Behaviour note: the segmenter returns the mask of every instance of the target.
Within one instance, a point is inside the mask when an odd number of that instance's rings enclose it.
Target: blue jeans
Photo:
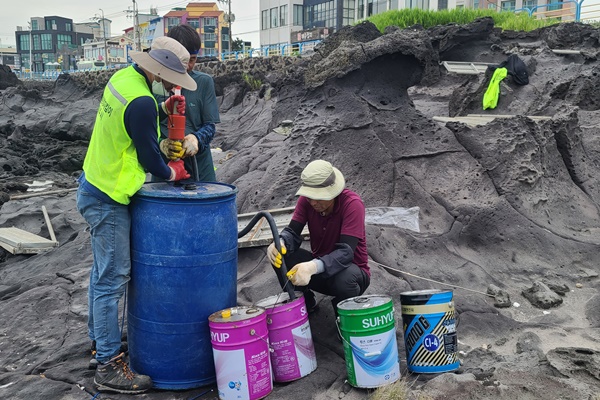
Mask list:
[[[81,187],[77,191],[77,208],[90,227],[93,262],[90,278],[88,293],[88,332],[91,340],[95,340],[97,350],[96,359],[103,364],[119,353],[121,342],[121,333],[119,328],[118,311],[118,302],[123,295],[130,277],[131,262],[130,255],[130,229],[131,221],[128,206],[119,204],[109,204],[98,199]]]

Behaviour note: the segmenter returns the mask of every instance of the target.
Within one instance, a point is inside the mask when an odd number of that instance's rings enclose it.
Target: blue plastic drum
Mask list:
[[[134,372],[151,376],[156,389],[189,389],[216,382],[208,318],[213,312],[237,305],[237,230],[236,187],[227,184],[197,182],[193,185],[177,186],[171,183],[159,182],[145,185],[132,199],[130,207],[132,217],[131,236],[131,252],[132,264],[127,303],[128,321],[127,327],[130,364]]]

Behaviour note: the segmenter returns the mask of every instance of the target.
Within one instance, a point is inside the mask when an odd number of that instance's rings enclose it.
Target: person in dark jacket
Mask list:
[[[216,176],[210,146],[216,132],[216,124],[220,123],[220,119],[213,78],[208,74],[194,70],[195,65],[201,45],[200,35],[191,25],[183,24],[171,28],[166,36],[176,40],[183,45],[190,54],[187,69],[190,76],[197,84],[197,90],[188,90],[184,88],[181,93],[186,99],[186,115],[185,137],[180,148],[167,137],[166,119],[161,125],[162,134],[161,149],[168,159],[183,158],[187,171],[194,177],[196,170],[198,181],[216,182]],[[165,99],[166,93],[157,93],[155,89],[155,96],[159,101]],[[170,151],[169,148],[175,148],[175,152]]]

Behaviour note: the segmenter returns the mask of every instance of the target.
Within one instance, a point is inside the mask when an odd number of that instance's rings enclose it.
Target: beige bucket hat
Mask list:
[[[134,62],[147,71],[167,82],[193,91],[197,89],[197,84],[187,72],[187,66],[190,56],[188,51],[177,40],[167,37],[159,37],[153,40],[150,52],[131,52],[130,56]]]
[[[307,165],[301,174],[302,185],[295,195],[306,197],[315,200],[332,200],[342,192],[345,187],[345,179],[342,173],[330,163],[324,160],[315,160]]]

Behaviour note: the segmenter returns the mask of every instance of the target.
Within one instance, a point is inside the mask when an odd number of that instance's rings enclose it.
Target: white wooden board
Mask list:
[[[471,114],[466,115],[468,116],[450,117],[434,116],[432,120],[439,122],[460,122],[472,126],[483,125],[488,123],[498,118],[513,118],[517,115],[513,115]],[[553,118],[548,116],[525,116],[535,121],[547,120]]]
[[[498,65],[493,63],[473,62],[444,61],[443,60],[442,64],[448,72],[459,74],[470,74],[477,75],[475,74],[485,73],[489,65]]]
[[[11,227],[9,228],[0,228],[0,246],[13,254],[36,254],[42,252],[51,250],[59,245],[58,241],[53,241],[15,227]]]

